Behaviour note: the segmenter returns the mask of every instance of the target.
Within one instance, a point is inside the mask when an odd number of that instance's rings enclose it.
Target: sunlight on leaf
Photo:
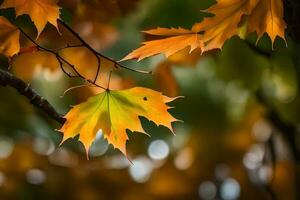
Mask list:
[[[79,140],[83,143],[88,154],[89,149],[96,136],[97,131],[101,129],[102,130],[107,141],[126,155],[126,142],[128,138],[126,131],[127,129],[131,131],[145,133],[140,121],[139,117],[144,117],[152,121],[158,125],[162,125],[168,128],[173,132],[171,122],[179,121],[168,113],[169,106],[165,104],[172,101],[177,98],[171,98],[164,96],[160,93],[146,88],[136,87],[127,90],[111,91],[107,90],[91,98],[87,101],[78,105],[71,109],[65,117],[67,120],[63,126],[59,131],[63,133],[63,138],[62,142],[79,134]]]
[[[126,56],[123,60],[136,59],[141,60],[148,57],[163,53],[168,57],[173,54],[187,47],[190,47],[190,53],[197,48],[200,48],[202,53],[215,49],[222,49],[225,41],[240,33],[240,28],[246,28],[247,33],[256,32],[258,36],[258,40],[265,32],[269,35],[273,44],[277,36],[285,39],[284,30],[285,32],[286,25],[283,19],[283,4],[281,0],[218,0],[217,3],[212,6],[205,11],[206,12],[213,14],[213,17],[208,17],[199,23],[195,23],[191,30],[180,28],[160,28],[149,30],[144,32],[150,35],[164,36],[166,38],[144,42],[143,45]],[[243,23],[244,17],[248,23],[248,27],[244,27],[245,23]]]
[[[55,26],[58,30],[57,21],[58,17],[59,18],[60,13],[59,9],[60,9],[56,4],[57,0],[4,0],[3,4],[2,2],[1,8],[9,8],[13,7],[16,11],[16,15],[19,16],[25,14],[29,15],[31,19],[34,23],[37,29],[38,33],[38,37],[48,22]]]

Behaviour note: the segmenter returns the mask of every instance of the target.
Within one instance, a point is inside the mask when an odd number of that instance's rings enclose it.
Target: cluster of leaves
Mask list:
[[[126,56],[123,60],[134,59],[142,60],[143,59],[157,54],[164,53],[168,57],[185,48],[190,47],[190,53],[198,47],[202,53],[215,49],[221,49],[226,40],[230,39],[233,36],[238,35],[243,38],[249,33],[256,32],[258,36],[258,41],[266,32],[270,37],[273,44],[276,37],[278,36],[285,39],[285,33],[286,24],[283,19],[283,4],[282,0],[218,0],[216,4],[205,11],[214,15],[206,18],[202,21],[194,24],[190,30],[182,28],[159,28],[143,31],[144,33],[156,36],[165,37],[162,39],[144,42],[142,46]]]
[[[85,146],[87,153],[99,130],[102,130],[104,137],[116,148],[120,150],[126,155],[126,142],[128,138],[126,130],[141,132],[145,132],[140,123],[139,117],[145,117],[159,125],[165,126],[172,130],[171,122],[178,121],[168,113],[169,107],[165,104],[176,98],[169,98],[158,92],[145,88],[138,87],[125,90],[115,91],[111,91],[109,87],[110,78],[108,78],[108,86],[104,87],[97,83],[98,75],[102,59],[108,62],[117,69],[121,66],[119,63],[97,52],[90,46],[75,32],[59,18],[60,14],[60,9],[55,0],[4,0],[1,6],[2,9],[7,8],[14,8],[17,16],[24,15],[28,15],[34,23],[37,29],[37,39],[48,22],[53,25],[58,29],[58,21],[77,37],[81,43],[80,45],[69,46],[60,49],[83,47],[92,53],[97,58],[98,64],[98,68],[94,80],[88,79],[77,70],[72,63],[61,56],[59,52],[47,49],[39,45],[35,40],[31,38],[20,28],[12,24],[4,17],[0,16],[0,53],[10,58],[15,57],[25,52],[33,53],[36,51],[44,51],[52,53],[56,58],[60,65],[62,70],[70,77],[81,78],[89,84],[104,89],[101,93],[91,98],[85,102],[73,107],[65,117],[66,121],[60,131],[64,134],[63,140],[74,137],[79,134],[79,139]],[[202,53],[215,49],[221,49],[225,41],[236,35],[244,38],[248,33],[256,32],[258,36],[258,40],[264,33],[268,34],[273,44],[276,37],[280,37],[285,40],[285,31],[286,25],[283,19],[283,2],[280,0],[218,0],[217,3],[205,11],[213,15],[194,25],[190,30],[182,28],[158,28],[146,31],[144,33],[164,38],[142,43],[144,44],[121,60],[136,59],[141,60],[148,57],[163,53],[168,57],[182,50],[189,48],[189,53],[197,49]],[[19,41],[20,34],[22,34],[34,44],[35,48],[21,48]],[[75,75],[71,74],[63,68],[63,64],[69,65]],[[168,70],[169,66],[165,62],[165,69]]]
[[[96,83],[100,69],[101,62],[100,58],[113,64],[116,69],[120,66],[117,62],[110,59],[97,52],[91,47],[75,32],[67,25],[59,19],[60,13],[60,9],[55,0],[6,0],[2,3],[1,8],[15,8],[16,17],[23,15],[28,15],[33,22],[37,29],[37,39],[45,27],[48,22],[56,27],[58,31],[58,21],[77,37],[82,44],[69,47],[85,47],[95,55],[98,61],[98,67],[96,77],[93,81],[80,74],[71,62],[60,55],[60,53],[50,49],[44,48],[26,34],[21,28],[14,25],[4,17],[0,15],[0,29],[1,53],[9,58],[17,57],[24,53],[29,53],[33,54],[37,51],[52,53],[60,64],[63,71],[70,77],[75,77],[80,78],[92,85],[104,89],[101,93],[74,107],[69,112],[65,117],[66,121],[63,126],[59,131],[64,134],[63,140],[74,137],[79,134],[79,140],[84,144],[87,154],[91,145],[95,138],[98,131],[101,130],[105,138],[116,148],[120,150],[126,155],[126,142],[128,138],[126,130],[141,132],[145,132],[141,125],[139,117],[143,116],[159,125],[167,126],[173,132],[171,123],[177,120],[169,114],[168,109],[171,108],[165,104],[175,99],[169,98],[158,92],[145,88],[137,87],[126,90],[114,91],[109,89],[110,77],[106,88]],[[20,34],[22,34],[34,44],[34,47],[20,47]],[[64,70],[63,64],[69,65],[76,75],[74,75]],[[70,48],[67,47],[61,49]]]
[[[23,14],[29,15],[36,27],[38,32],[37,37],[38,38],[40,34],[45,27],[48,22],[58,28],[57,24],[57,20],[60,14],[59,10],[59,6],[57,6],[55,1],[49,0],[43,1],[45,0],[31,0],[27,1],[23,0],[6,0],[1,4],[1,8],[5,9],[6,8],[11,8],[11,7],[15,8],[16,16],[25,15]],[[5,55],[10,57],[16,54],[20,51],[20,46],[19,42],[20,30],[9,22],[8,20],[1,16],[0,20],[1,36],[1,53]]]

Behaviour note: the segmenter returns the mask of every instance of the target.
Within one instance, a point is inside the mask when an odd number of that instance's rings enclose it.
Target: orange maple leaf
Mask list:
[[[213,49],[221,49],[225,41],[233,36],[238,34],[239,24],[243,15],[249,15],[259,0],[218,0],[217,3],[205,11],[214,14],[214,16],[206,18],[201,22],[196,24],[191,28],[195,32],[203,32],[203,37],[201,38],[205,45],[201,52],[204,52]]]
[[[0,17],[0,53],[3,54],[8,57],[11,57],[19,52],[20,48],[19,39],[20,32],[17,27],[16,27],[12,24],[5,18],[1,16]]]
[[[167,57],[189,46],[190,46],[190,52],[197,48],[200,48],[202,53],[214,49],[221,49],[226,41],[235,35],[238,35],[244,19],[248,21],[247,32],[248,33],[256,31],[258,35],[258,40],[265,32],[269,35],[273,44],[276,37],[278,36],[284,39],[284,32],[286,25],[283,19],[283,4],[281,0],[218,0],[216,4],[205,11],[212,14],[215,16],[206,18],[201,22],[194,24],[191,30],[184,29],[180,28],[176,29],[161,28],[149,30],[144,32],[151,35],[165,36],[167,38],[144,42],[142,46],[132,52],[121,60],[136,59],[140,60],[147,57],[159,54],[164,53]]]
[[[265,33],[267,33],[271,39],[273,44],[277,35],[285,40],[285,30],[287,26],[286,25],[285,21],[283,19],[283,10],[284,12],[282,0],[260,0],[259,2],[254,9],[249,17],[248,32],[256,32],[258,36],[258,40]]]
[[[29,15],[31,19],[34,23],[37,29],[38,33],[37,37],[38,37],[48,22],[55,26],[58,30],[57,21],[58,17],[59,18],[60,13],[59,9],[61,9],[56,5],[57,0],[4,0],[4,1],[1,6],[1,8],[8,8],[12,7],[15,8],[16,14],[16,16],[19,16],[25,14]]]
[[[125,60],[137,58],[139,61],[145,58],[162,53],[164,53],[167,57],[187,47],[190,47],[190,52],[197,48],[202,48],[203,46],[202,42],[198,38],[200,35],[193,31],[181,28],[176,29],[174,28],[169,29],[165,28],[159,28],[150,30],[144,32],[148,34],[162,36],[171,36],[164,39],[162,39],[146,42],[143,43],[143,46],[134,51],[121,60]]]

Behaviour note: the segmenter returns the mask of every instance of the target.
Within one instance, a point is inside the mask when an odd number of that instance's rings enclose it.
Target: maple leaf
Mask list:
[[[126,131],[127,129],[133,132],[138,132],[145,133],[145,132],[141,125],[139,117],[145,117],[158,125],[162,125],[168,128],[173,132],[171,123],[178,120],[168,113],[169,106],[165,104],[172,101],[176,98],[170,98],[150,89],[139,87],[124,90],[114,91],[107,90],[89,99],[85,102],[75,106],[65,115],[66,121],[62,128],[59,131],[63,133],[63,138],[62,142],[79,134],[79,140],[84,144],[87,154],[90,147],[96,136],[97,131],[102,130],[104,137],[112,145],[126,155],[126,142],[128,138]]]
[[[287,26],[286,25],[285,21],[283,19],[283,10],[284,12],[282,0],[260,0],[259,2],[254,9],[249,17],[248,28],[248,32],[256,32],[258,36],[258,40],[265,33],[267,33],[271,39],[273,44],[277,35],[285,40],[285,30]]]
[[[58,30],[57,21],[58,17],[59,18],[60,13],[59,8],[56,3],[58,1],[54,0],[4,0],[4,1],[1,6],[1,8],[11,8],[11,7],[15,8],[16,14],[16,16],[19,16],[25,14],[29,15],[31,19],[34,23],[37,29],[38,33],[37,37],[38,37],[48,22],[55,26]]]
[[[239,34],[239,30],[242,26],[244,17],[248,20],[247,32],[257,32],[258,36],[258,40],[265,32],[270,36],[273,45],[276,35],[284,39],[284,32],[286,25],[283,19],[283,4],[281,0],[218,0],[217,3],[212,6],[205,11],[214,15],[211,17],[207,17],[202,21],[193,25],[192,29],[190,30],[180,28],[176,29],[161,28],[149,30],[144,32],[151,35],[165,36],[167,38],[145,42],[144,42],[142,46],[129,54],[121,60],[136,59],[141,60],[147,57],[159,54],[164,53],[167,57],[189,46],[191,47],[190,52],[197,48],[200,48],[202,53],[214,49],[221,49],[226,41],[235,35]]]
[[[190,52],[197,48],[203,47],[202,41],[198,38],[200,35],[193,31],[181,28],[176,29],[174,28],[169,29],[165,28],[158,28],[150,30],[146,31],[142,31],[148,34],[162,36],[171,36],[166,38],[152,41],[144,42],[142,47],[135,50],[129,54],[124,58],[120,61],[137,58],[139,61],[145,58],[162,53],[164,53],[167,57],[187,47],[190,47]]]
[[[0,17],[0,53],[3,54],[8,57],[11,57],[19,52],[20,48],[19,39],[20,32],[18,28],[10,23],[7,19],[1,16]]]
[[[195,32],[204,32],[202,39],[206,46],[202,49],[202,52],[208,51],[212,49],[221,49],[225,41],[233,36],[238,34],[239,24],[243,15],[249,15],[259,0],[218,0],[216,4],[212,6],[205,11],[215,15],[212,17],[205,18],[202,22],[196,24],[191,28]]]

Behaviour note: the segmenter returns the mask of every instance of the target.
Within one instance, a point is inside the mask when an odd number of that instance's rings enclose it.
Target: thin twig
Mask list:
[[[97,57],[97,69],[96,74],[94,79],[94,83],[96,83],[96,81],[97,81],[100,70],[101,65],[101,61],[99,57],[97,55],[96,59]]]
[[[85,47],[81,44],[71,45],[67,44],[66,46],[57,48],[55,49],[51,49],[54,51],[59,51],[70,48],[74,48]]]
[[[59,55],[59,53],[55,51],[44,47],[39,44],[33,39],[24,31],[20,28],[19,27],[20,32],[28,39],[39,48],[37,49],[40,50],[48,52],[54,55],[58,61],[63,72],[71,78],[80,78],[100,88],[105,89],[107,89],[106,88],[96,83],[96,82],[86,78],[82,75],[80,73],[73,64],[72,64],[64,58],[63,57]],[[67,64],[74,72],[77,75],[73,75],[66,71],[63,66],[63,63]]]
[[[116,61],[111,58],[104,55],[98,52],[85,41],[84,41],[80,35],[71,28],[68,24],[63,21],[59,19],[58,21],[71,33],[80,41],[82,45],[88,49],[97,57],[103,58],[108,60],[115,64],[116,67],[120,67],[129,70],[139,73],[148,74],[153,74],[151,73],[153,72],[149,71],[138,70],[126,67],[122,65]]]
[[[79,85],[71,87],[64,91],[63,95],[60,96],[60,98],[63,98],[66,94],[72,90],[84,87],[87,87],[93,85],[90,83],[87,84]]]

